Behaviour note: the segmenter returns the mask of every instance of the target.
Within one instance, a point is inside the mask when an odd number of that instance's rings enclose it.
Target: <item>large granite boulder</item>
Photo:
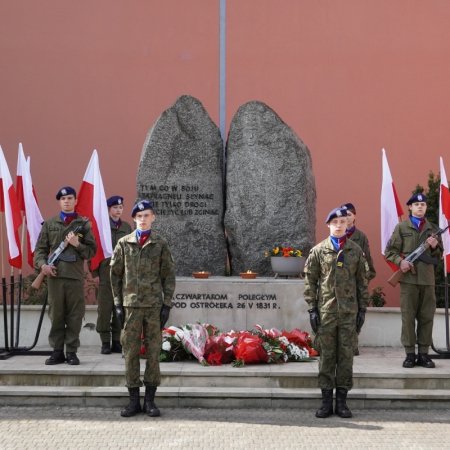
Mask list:
[[[201,103],[193,97],[185,95],[177,99],[174,105],[162,113],[148,133],[143,148],[137,176],[137,197],[154,200],[157,217],[153,227],[160,232],[169,242],[176,264],[176,275],[190,276],[192,272],[201,270],[208,271],[215,275],[225,275],[226,261],[226,246],[223,228],[224,197],[223,190],[223,142],[218,128],[213,122]]]
[[[316,192],[310,152],[304,143],[280,118],[274,111],[262,102],[253,101],[240,106],[231,123],[227,145],[226,198],[225,228],[229,243],[232,274],[236,275],[250,269],[262,275],[273,275],[270,266],[270,258],[264,258],[264,252],[271,249],[275,244],[284,244],[303,249],[305,256],[315,241],[315,214]]]

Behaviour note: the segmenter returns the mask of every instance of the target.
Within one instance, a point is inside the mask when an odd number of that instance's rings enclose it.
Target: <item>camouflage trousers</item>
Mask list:
[[[419,353],[428,353],[429,348],[432,344],[432,336],[434,316],[436,308],[435,286],[425,285],[418,285],[406,283],[400,283],[401,287],[400,292],[400,302],[402,322],[401,341],[406,353],[415,353],[415,347],[417,342]],[[417,323],[417,334],[416,331],[416,321]]]
[[[97,314],[98,312],[96,330],[99,334],[102,343],[107,343],[111,342],[111,337],[113,341],[119,341],[120,339],[121,330],[117,320],[115,311],[112,291],[109,277],[109,273],[106,280],[99,279],[100,281],[97,299],[98,305]]]
[[[321,313],[321,323],[316,338],[320,352],[319,373],[318,379],[320,389],[326,389],[343,388],[350,390],[353,384],[353,366],[354,344],[356,337],[356,313],[347,313]]]
[[[46,277],[48,278],[48,289],[49,317],[51,321],[51,326],[49,336],[49,343],[52,348],[56,350],[64,350],[64,345],[66,348],[66,352],[76,352],[80,344],[79,336],[85,311],[85,306],[83,281],[75,279]]]
[[[139,387],[143,385],[150,386],[158,386],[161,380],[159,363],[162,341],[162,337],[160,327],[160,308],[141,308],[125,307],[125,323],[121,335],[121,340],[122,348],[125,360],[126,376],[126,385],[128,388]],[[140,352],[143,336],[146,348],[146,365],[144,375],[143,384],[140,379]]]

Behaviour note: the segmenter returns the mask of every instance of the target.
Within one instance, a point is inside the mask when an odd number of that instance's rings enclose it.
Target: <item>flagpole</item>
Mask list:
[[[448,303],[448,279],[447,275],[445,275],[444,282],[444,290],[445,288],[444,294],[445,314],[446,337],[446,342],[447,350],[450,351],[449,329],[449,324]]]
[[[22,271],[22,267],[19,270],[18,292],[17,307],[17,320],[15,341],[15,345],[16,349],[19,346],[20,320],[21,311],[22,293],[23,278]],[[24,212],[22,218],[21,246],[21,254],[23,259],[24,251],[24,245],[26,233],[26,217]]]
[[[1,260],[2,284],[2,301],[3,307],[4,329],[4,349],[9,352],[8,336],[8,332],[7,309],[7,294],[5,272],[4,261],[3,248],[4,250],[3,239],[3,219],[4,213],[0,211],[0,248],[2,249]]]

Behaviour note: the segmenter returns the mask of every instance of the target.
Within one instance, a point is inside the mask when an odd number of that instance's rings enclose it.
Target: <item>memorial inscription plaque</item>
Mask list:
[[[149,132],[143,147],[137,178],[137,197],[153,200],[157,217],[154,226],[168,241],[176,263],[177,275],[188,276],[199,270],[210,272],[214,275],[225,275],[226,257],[226,248],[223,227],[224,201],[222,164],[223,166],[223,144],[218,127],[213,122],[200,102],[191,96],[181,96],[172,107],[163,112]]]

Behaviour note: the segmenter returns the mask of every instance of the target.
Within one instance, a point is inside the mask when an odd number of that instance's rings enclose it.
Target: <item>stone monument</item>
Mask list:
[[[264,252],[272,248],[277,244],[294,246],[303,250],[305,257],[315,242],[315,213],[316,193],[310,153],[307,147],[270,107],[259,101],[251,101],[241,106],[232,120],[229,133],[226,151],[226,199],[225,228],[229,243],[232,274],[236,275],[247,270],[257,271],[260,275],[273,275],[270,266],[270,258],[264,258]]]
[[[223,142],[218,128],[213,122],[198,99],[185,95],[177,99],[174,105],[162,113],[148,133],[142,150],[137,179],[137,197],[153,200],[157,217],[154,226],[168,241],[176,263],[176,271],[178,276],[189,276],[195,271],[208,271],[215,275],[225,276],[226,260],[226,246],[223,228],[224,203],[223,184]]]

